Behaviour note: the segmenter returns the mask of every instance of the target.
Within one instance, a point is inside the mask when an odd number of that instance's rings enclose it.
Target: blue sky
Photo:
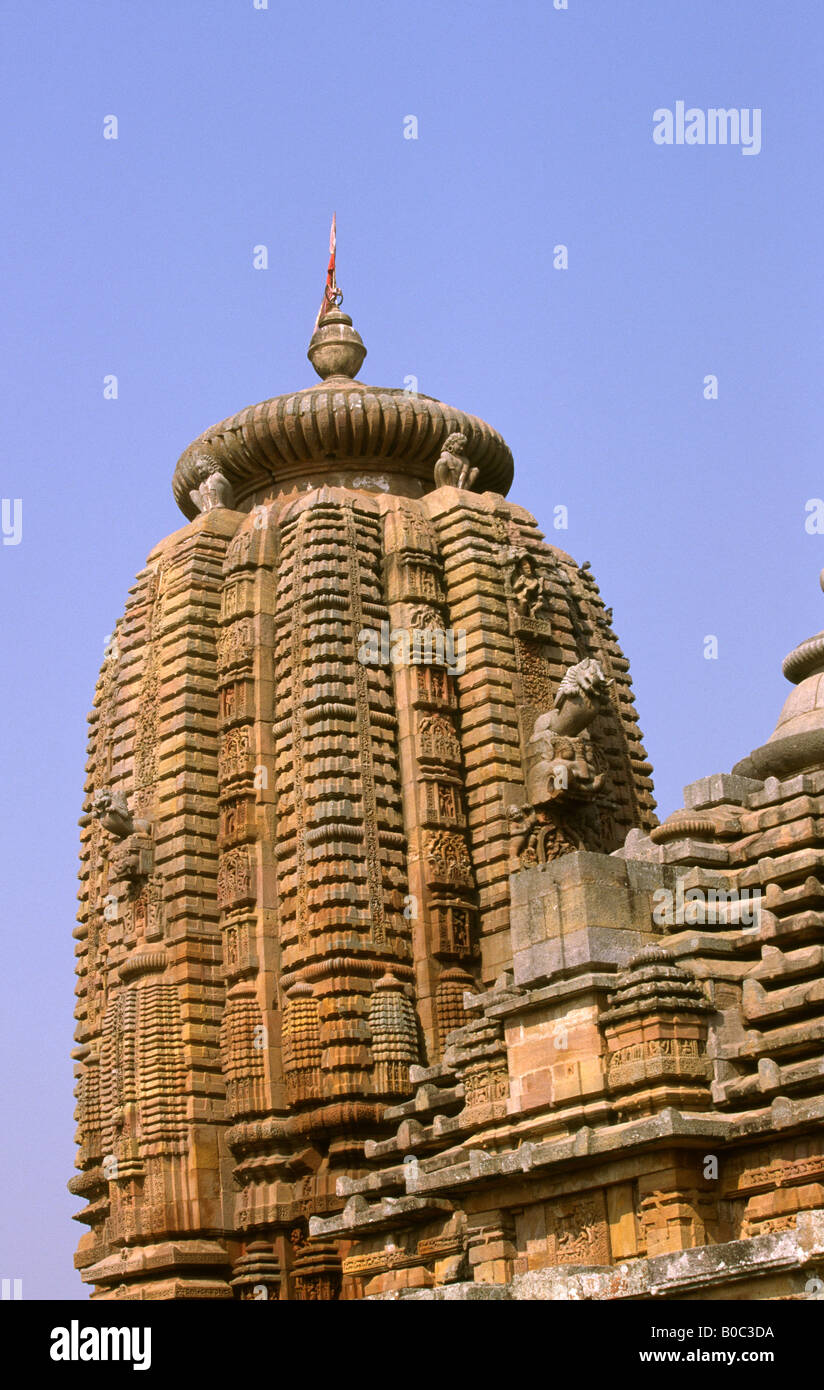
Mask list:
[[[512,445],[517,469],[511,497],[535,513],[551,540],[592,565],[630,664],[662,815],[676,807],[684,783],[727,768],[770,734],[786,692],[779,661],[797,641],[824,626],[824,537],[805,531],[805,503],[822,495],[822,8],[816,0],[695,0],[687,5],[650,0],[486,3],[316,3],[168,0],[7,5],[2,22],[2,234],[4,428],[0,496],[23,499],[22,542],[0,547],[5,729],[2,886],[5,947],[1,1275],[24,1278],[25,1297],[84,1297],[70,1261],[80,1230],[72,1221],[71,1020],[76,849],[85,755],[85,720],[105,642],[152,544],[182,523],[169,487],[176,456],[204,427],[245,405],[314,380],[304,355],[323,284],[330,213],[337,209],[339,284],[369,352],[362,379],[400,387],[411,373],[422,391],[487,418]],[[763,149],[655,144],[652,112],[682,100],[689,106],[761,109]],[[269,270],[253,270],[252,247],[268,246]],[[569,530],[552,531],[553,507],[568,507]],[[118,375],[118,400],[104,400],[103,377]],[[553,269],[555,245],[568,246],[569,269]],[[118,116],[118,140],[103,139],[105,116]],[[706,375],[718,377],[718,400],[703,398]],[[403,139],[406,116],[417,117],[418,139]],[[703,657],[708,634],[718,637],[718,659]]]

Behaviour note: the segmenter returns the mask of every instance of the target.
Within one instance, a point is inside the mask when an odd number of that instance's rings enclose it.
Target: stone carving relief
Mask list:
[[[107,909],[125,898],[125,913],[123,919],[126,938],[134,937],[140,940],[160,940],[163,935],[163,880],[154,873],[154,856],[151,821],[134,818],[129,810],[124,791],[103,787],[94,792],[92,814],[108,833],[108,882]],[[113,920],[120,918],[120,911],[116,909]]]
[[[447,704],[454,705],[455,701],[448,675],[443,669],[435,666],[422,664],[416,666],[415,671],[418,701],[433,704]]]
[[[425,870],[428,882],[467,887],[473,886],[472,871],[468,848],[462,836],[458,833],[442,830],[432,830],[426,832],[423,839]]]
[[[471,905],[460,900],[442,899],[433,899],[430,908],[436,927],[436,949],[440,954],[466,956],[471,953],[472,932],[474,916],[474,910]]]
[[[465,1106],[470,1109],[506,1100],[509,1094],[509,1079],[507,1066],[505,1058],[475,1065],[467,1068],[464,1074]]]
[[[522,548],[511,548],[506,561],[506,569],[510,592],[520,613],[531,618],[536,618],[545,613],[548,606],[548,586],[546,578],[539,572],[534,556]]]
[[[604,1265],[610,1262],[609,1241],[603,1199],[599,1196],[549,1206],[546,1213],[547,1229],[547,1250],[550,1263],[592,1265]]]
[[[200,514],[220,507],[232,508],[234,504],[234,493],[231,485],[219,468],[215,460],[209,454],[203,453],[194,460],[193,471],[199,486],[190,490],[190,497]]]
[[[222,783],[250,774],[253,768],[253,751],[251,745],[249,726],[240,726],[228,730],[223,737],[218,756],[218,776]]]
[[[217,893],[219,905],[225,909],[253,901],[255,896],[249,851],[243,847],[233,850],[222,856],[217,879]]]
[[[164,931],[163,889],[161,880],[156,876],[150,876],[138,886],[130,903],[130,933],[139,940],[156,941],[162,939]]]
[[[219,809],[219,821],[218,840],[221,847],[230,845],[234,842],[251,836],[255,828],[254,813],[254,804],[246,798],[237,797],[223,802]]]
[[[448,436],[444,443],[442,451],[435,465],[434,474],[436,487],[451,486],[461,489],[471,489],[476,481],[479,471],[477,467],[472,466],[465,453],[468,440],[464,434],[457,432]]]
[[[430,629],[435,630],[442,630],[442,620],[434,608],[426,604],[420,604],[411,608],[409,614],[409,623],[412,628],[420,630]]]
[[[387,519],[386,540],[386,550],[389,554],[394,551],[416,551],[427,554],[434,553],[437,549],[431,526],[419,513],[407,507],[400,506],[395,512],[391,513]]]
[[[429,775],[423,784],[425,803],[423,810],[427,821],[443,822],[463,825],[464,819],[460,787],[457,782],[437,780]]]
[[[509,812],[514,858],[520,867],[547,862],[560,855],[584,847],[588,820],[585,809],[602,791],[606,778],[601,757],[584,732],[598,715],[610,684],[597,661],[590,657],[567,669],[556,693],[552,708],[537,717],[527,749],[526,768],[526,803],[523,807],[511,806]]]
[[[542,653],[542,645],[536,632],[526,634],[525,619],[518,624],[521,634],[516,639],[516,651],[525,707],[529,709],[542,709],[552,702],[552,688],[547,661]]]
[[[220,635],[217,646],[217,663],[218,671],[222,672],[234,666],[244,666],[251,663],[254,653],[254,638],[253,623],[249,618],[230,624]]]
[[[461,760],[461,750],[454,724],[448,716],[437,714],[423,716],[418,727],[420,756],[440,761],[458,764]]]

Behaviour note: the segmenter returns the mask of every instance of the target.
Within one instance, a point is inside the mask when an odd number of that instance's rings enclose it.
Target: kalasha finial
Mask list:
[[[324,380],[331,376],[355,377],[366,355],[366,349],[359,335],[352,327],[352,319],[339,308],[343,297],[336,280],[336,214],[333,214],[330,236],[330,255],[324,292],[307,355],[318,375]]]

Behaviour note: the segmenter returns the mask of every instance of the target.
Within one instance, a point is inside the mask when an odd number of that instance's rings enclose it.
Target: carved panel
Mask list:
[[[429,830],[424,833],[423,840],[424,868],[427,882],[431,885],[439,884],[460,887],[473,887],[473,878],[470,857],[466,842],[460,834],[444,830]]]
[[[247,667],[251,665],[254,654],[254,626],[252,618],[245,618],[230,624],[218,637],[217,654],[217,665],[220,672],[235,668]]]
[[[251,743],[251,730],[247,725],[228,729],[222,738],[218,757],[218,773],[220,781],[224,783],[251,774],[253,767],[254,755]]]
[[[249,850],[245,848],[237,848],[222,856],[218,873],[217,886],[218,903],[225,910],[254,901],[256,892],[253,881],[252,865]]]
[[[418,754],[421,761],[433,761],[460,766],[462,754],[454,723],[447,714],[427,714],[420,718],[418,726]]]
[[[583,1197],[568,1198],[546,1206],[547,1240],[547,1256],[550,1264],[605,1265],[610,1264],[610,1250],[605,1205],[603,1194],[599,1192]]]

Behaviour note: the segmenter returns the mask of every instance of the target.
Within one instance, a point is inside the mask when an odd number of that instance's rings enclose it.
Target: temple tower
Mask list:
[[[309,1240],[309,1220],[342,1212],[346,1181],[364,1178],[390,1131],[384,1114],[413,1097],[410,1068],[435,1068],[447,1054],[447,1036],[466,1024],[466,995],[480,995],[513,968],[512,877],[570,854],[608,855],[656,824],[650,772],[635,715],[628,668],[590,569],[545,541],[534,518],[505,498],[514,474],[510,449],[489,424],[427,396],[365,385],[357,377],[367,351],[335,293],[327,296],[307,353],[320,381],[253,406],[203,431],[177,462],[172,488],[187,524],[152,549],[107,651],[90,720],[77,951],[78,1174],[69,1186],[86,1200],[77,1263],[99,1298],[350,1298],[358,1292],[343,1270],[347,1239]]]

